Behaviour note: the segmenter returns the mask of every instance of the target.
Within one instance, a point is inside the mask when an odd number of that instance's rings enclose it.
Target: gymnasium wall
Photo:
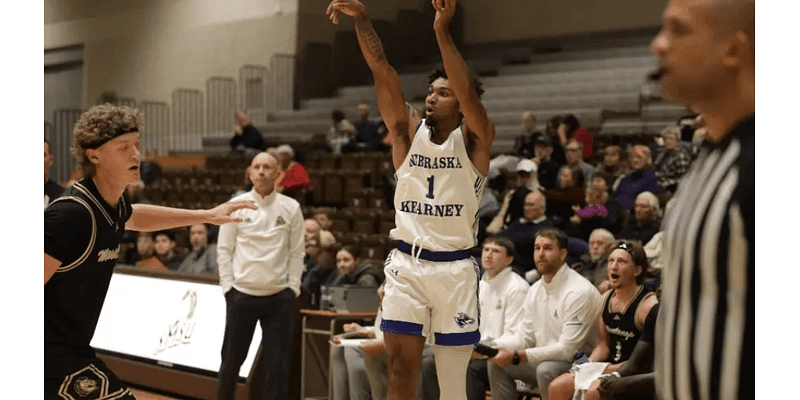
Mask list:
[[[247,64],[269,66],[273,54],[294,54],[296,42],[298,0],[172,0],[168,1],[146,0],[44,0],[44,51],[82,44],[84,57],[83,106],[90,107],[103,92],[114,91],[119,96],[151,101],[170,102],[173,89],[184,88],[205,90],[207,79],[213,76],[238,77],[240,66]]]
[[[464,11],[465,44],[477,44],[489,42],[516,41],[540,37],[547,37],[656,27],[660,25],[660,17],[667,0],[458,0]],[[329,0],[299,0],[299,30],[297,39],[298,49],[310,42],[331,43],[337,30],[353,30],[353,20],[346,16],[339,26],[332,25],[325,14]],[[432,7],[429,0],[364,0],[371,20],[394,21],[398,9],[422,11]]]

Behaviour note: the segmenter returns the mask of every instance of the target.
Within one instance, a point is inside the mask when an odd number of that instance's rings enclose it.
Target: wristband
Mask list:
[[[621,378],[621,374],[620,376],[619,372],[615,371],[610,374],[611,375],[612,375],[618,378]]]
[[[521,361],[520,358],[519,352],[516,350],[514,350],[512,360],[512,364],[515,365],[519,365],[520,361]]]

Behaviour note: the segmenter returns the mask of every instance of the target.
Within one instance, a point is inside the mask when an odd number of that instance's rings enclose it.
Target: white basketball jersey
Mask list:
[[[423,120],[417,130],[407,156],[400,168],[396,171],[397,185],[394,198],[394,205],[396,213],[396,227],[389,233],[393,240],[401,240],[413,245],[434,251],[452,251],[469,249],[477,245],[477,232],[478,228],[477,215],[479,203],[486,180],[477,170],[468,157],[461,127],[454,130],[443,144],[439,145],[432,142],[430,138],[430,130]]]

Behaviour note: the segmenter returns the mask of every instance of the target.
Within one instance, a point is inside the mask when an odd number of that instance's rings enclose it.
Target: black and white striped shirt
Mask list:
[[[754,235],[755,227],[754,162],[754,115],[740,123],[723,141],[704,149],[680,184],[670,211],[664,220],[665,260],[661,308],[658,319],[655,360],[656,388],[660,399],[738,399],[751,397],[754,390],[754,377],[751,372],[754,364]]]

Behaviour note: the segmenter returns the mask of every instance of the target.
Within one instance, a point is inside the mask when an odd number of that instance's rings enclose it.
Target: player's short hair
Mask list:
[[[430,73],[428,77],[428,85],[432,84],[436,79],[441,78],[448,79],[446,72],[443,66],[439,66]],[[483,84],[479,78],[473,74],[473,83],[476,91],[479,97],[484,93]]]
[[[490,236],[485,239],[483,243],[484,247],[486,244],[493,243],[504,248],[508,256],[513,256],[515,253],[515,247],[512,241],[508,238],[504,236],[494,235],[496,236]]]
[[[73,130],[73,143],[72,152],[81,166],[86,177],[94,176],[95,170],[94,166],[86,155],[86,149],[95,149],[118,136],[131,132],[138,132],[143,123],[143,113],[137,109],[109,104],[104,104],[93,107],[81,115]]]
[[[568,249],[568,236],[561,230],[557,228],[544,228],[538,231],[537,231],[534,237],[534,244],[538,237],[546,237],[555,240],[557,244],[559,249]]]

